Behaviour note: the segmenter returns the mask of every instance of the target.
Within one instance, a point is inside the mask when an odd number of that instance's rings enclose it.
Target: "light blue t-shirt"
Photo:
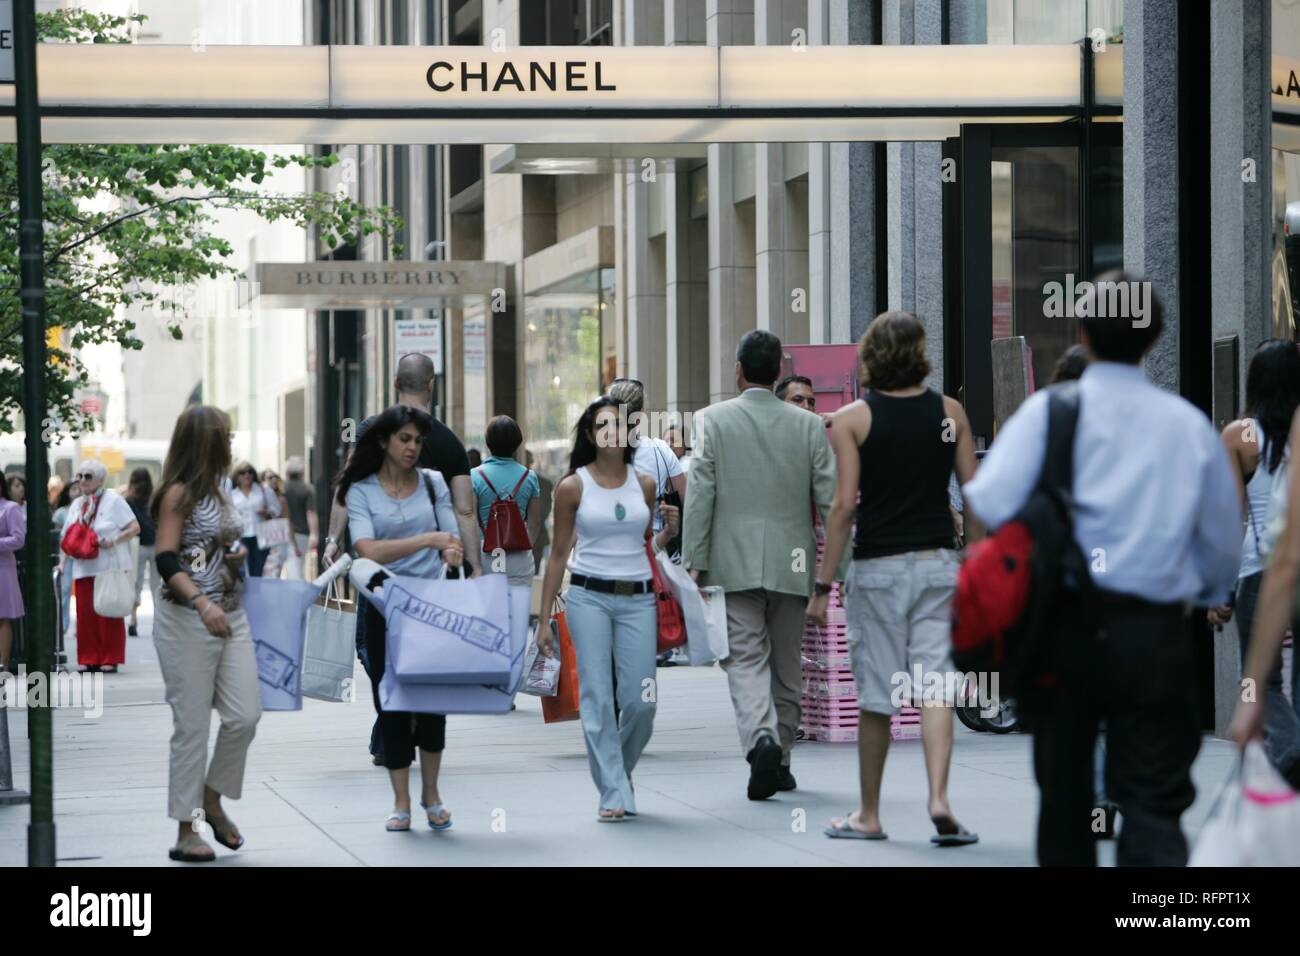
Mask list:
[[[434,470],[421,469],[423,475],[432,480],[437,504],[436,510],[432,507],[423,478],[413,494],[403,499],[395,499],[384,490],[375,474],[356,482],[349,488],[346,498],[349,532],[353,543],[363,540],[399,540],[434,531],[448,532],[459,537],[458,529],[449,489],[441,474]],[[434,549],[423,549],[384,566],[391,571],[413,577],[432,577],[440,572],[442,561],[440,553]]]
[[[487,458],[480,467],[472,470],[471,475],[473,488],[478,504],[480,528],[486,527],[491,506],[499,497],[508,497],[525,471],[525,466],[513,459],[493,455]],[[522,516],[526,517],[526,511],[529,501],[541,492],[537,472],[531,472],[514,497]],[[483,477],[484,472],[498,493],[494,494]]]

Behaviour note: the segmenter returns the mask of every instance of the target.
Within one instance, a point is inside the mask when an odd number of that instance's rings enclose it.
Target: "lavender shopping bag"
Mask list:
[[[247,618],[257,658],[262,710],[267,711],[301,711],[303,698],[301,686],[307,612],[330,581],[348,570],[350,559],[345,558],[315,581],[300,581],[253,577],[246,579],[242,602]]]
[[[386,647],[388,661],[379,688],[380,704],[384,710],[447,714],[484,714],[509,712],[522,671],[532,591],[526,587],[508,587],[509,641],[511,664],[508,679],[497,685],[407,683],[399,680],[392,664],[393,641],[390,634]],[[359,593],[385,613],[390,584],[403,581],[400,577],[388,575],[381,566],[372,561],[358,560],[352,566],[352,580]]]
[[[384,614],[387,628],[387,655],[397,679],[402,683],[498,685],[509,681],[513,663],[507,576],[491,573],[475,579],[421,579],[398,575],[385,582]]]
[[[320,590],[312,582],[251,577],[246,580],[243,601],[257,658],[262,707],[264,711],[296,711],[302,708],[301,675],[307,610],[319,596]]]

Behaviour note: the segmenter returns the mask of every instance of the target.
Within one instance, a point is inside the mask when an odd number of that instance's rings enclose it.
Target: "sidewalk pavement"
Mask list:
[[[921,741],[895,742],[887,761],[882,809],[888,842],[832,841],[822,834],[829,818],[856,806],[856,744],[798,743],[791,765],[800,789],[759,803],[746,800],[747,767],[737,738],[725,676],[719,668],[661,668],[655,734],[635,773],[640,817],[619,825],[597,824],[597,803],[578,722],[544,725],[537,698],[519,695],[517,711],[501,716],[450,716],[440,789],[455,826],[442,834],[420,827],[418,808],[410,834],[384,832],[392,796],[385,770],[372,766],[366,747],[373,714],[367,678],[357,666],[357,703],[335,704],[307,700],[301,712],[264,714],[251,750],[242,800],[225,802],[248,842],[237,854],[216,846],[217,866],[390,866],[504,865],[1033,866],[1037,803],[1028,736],[976,734],[957,724],[950,789],[954,812],[982,841],[973,847],[942,849],[931,846]],[[142,612],[140,636],[127,641],[127,663],[117,675],[104,675],[105,707],[97,720],[70,709],[55,713],[55,810],[60,864],[83,866],[182,866],[166,859],[177,828],[165,815],[170,712],[150,635],[152,619]],[[1231,744],[1206,737],[1193,771],[1198,799],[1183,821],[1190,838],[1199,829],[1234,759]],[[27,806],[0,807],[0,866],[25,865]],[[15,788],[30,789],[26,711],[10,710]],[[1102,843],[1100,861],[1114,863],[1114,843]],[[418,772],[413,772],[413,803],[418,803]]]

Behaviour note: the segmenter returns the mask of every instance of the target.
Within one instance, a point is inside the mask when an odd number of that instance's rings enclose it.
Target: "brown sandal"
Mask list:
[[[195,833],[191,832],[182,837],[175,846],[169,850],[169,858],[174,861],[195,863],[212,862],[216,859],[215,853],[209,845]]]
[[[218,843],[230,850],[239,850],[245,842],[236,825],[224,814],[215,816],[210,814],[206,818],[207,823],[211,826],[214,838]],[[232,834],[239,839],[237,843],[232,838]]]

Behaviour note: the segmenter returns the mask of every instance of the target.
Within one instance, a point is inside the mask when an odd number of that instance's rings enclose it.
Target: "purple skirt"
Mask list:
[[[11,555],[0,556],[0,619],[17,619],[25,616],[25,610],[17,574],[16,563]]]

